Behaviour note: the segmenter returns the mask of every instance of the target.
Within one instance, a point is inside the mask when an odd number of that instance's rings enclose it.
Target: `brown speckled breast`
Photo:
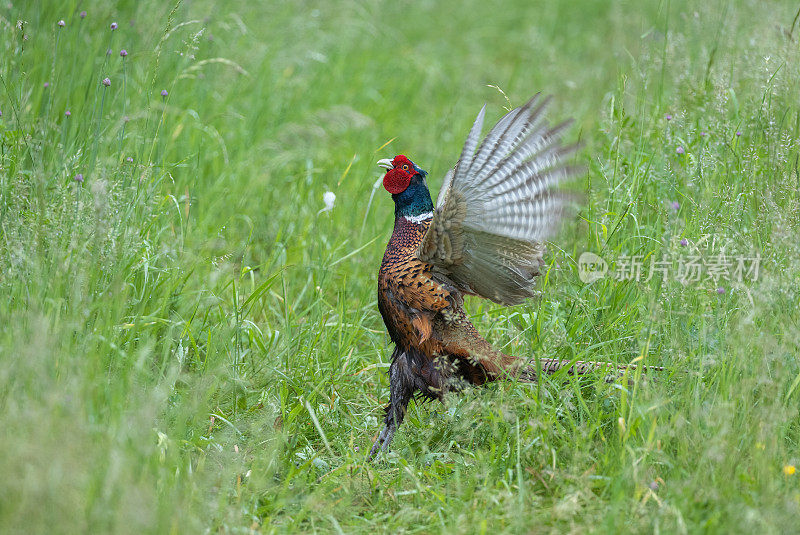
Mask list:
[[[396,219],[394,230],[384,254],[378,277],[378,301],[379,309],[393,342],[403,348],[409,347],[417,336],[416,330],[413,325],[411,314],[414,307],[404,293],[406,289],[413,288],[418,283],[422,286],[424,278],[430,280],[431,265],[416,259],[415,253],[418,245],[430,225],[431,219],[425,220],[418,224],[401,217]]]

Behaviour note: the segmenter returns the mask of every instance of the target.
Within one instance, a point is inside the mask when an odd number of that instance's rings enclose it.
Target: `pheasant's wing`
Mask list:
[[[564,157],[574,152],[578,146],[562,146],[559,138],[569,123],[550,128],[545,119],[544,111],[549,99],[543,99],[537,94],[525,105],[510,112],[497,123],[478,146],[486,107],[480,111],[466,140],[459,162],[445,178],[430,227],[417,249],[419,259],[432,264],[436,274],[463,292],[476,294],[502,304],[516,304],[533,295],[533,281],[543,263],[544,241],[556,228],[569,196],[554,190],[557,183],[575,172],[577,168],[564,164]]]

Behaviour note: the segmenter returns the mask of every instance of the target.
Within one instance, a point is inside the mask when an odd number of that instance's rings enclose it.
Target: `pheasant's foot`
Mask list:
[[[385,425],[381,431],[378,437],[375,441],[367,457],[368,462],[373,460],[381,453],[389,451],[389,446],[395,433],[396,427],[393,425]]]

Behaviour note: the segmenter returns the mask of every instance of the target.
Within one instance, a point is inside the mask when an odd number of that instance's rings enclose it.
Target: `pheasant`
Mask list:
[[[540,370],[525,358],[507,355],[493,348],[476,330],[463,308],[463,295],[476,295],[504,305],[517,304],[534,295],[534,280],[543,268],[544,241],[556,228],[570,197],[554,187],[577,170],[563,161],[577,149],[577,144],[563,146],[559,141],[569,122],[550,128],[543,114],[549,100],[536,95],[526,104],[509,112],[493,127],[479,145],[486,107],[482,108],[469,133],[456,166],[446,174],[434,207],[426,181],[427,173],[403,154],[377,162],[387,170],[382,182],[395,204],[395,226],[383,257],[378,278],[378,307],[394,347],[389,370],[390,394],[383,427],[371,449],[368,460],[387,450],[413,396],[441,400],[446,392],[505,378],[534,380],[539,372],[551,373],[568,366],[568,373],[581,374],[611,363],[561,361],[557,359],[539,359]]]

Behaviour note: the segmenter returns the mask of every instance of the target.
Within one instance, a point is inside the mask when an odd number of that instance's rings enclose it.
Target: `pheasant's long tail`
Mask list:
[[[628,370],[632,371],[642,367],[642,372],[661,371],[665,369],[660,366],[642,366],[634,364],[626,365],[617,364],[609,362],[591,361],[575,361],[568,359],[543,358],[520,369],[519,378],[523,380],[534,380],[538,375],[542,373],[551,375],[565,369],[567,375],[585,375],[597,371],[606,372],[611,375],[616,374],[621,374]]]
[[[569,359],[545,358],[532,359],[517,355],[508,355],[492,347],[477,331],[460,309],[461,319],[456,329],[445,329],[439,333],[446,342],[443,347],[447,353],[476,366],[477,374],[490,381],[501,380],[515,377],[524,381],[534,381],[541,374],[551,375],[565,369],[565,375],[584,375],[598,371],[605,372],[611,376],[624,374],[627,369],[633,371],[641,368],[643,372],[659,372],[665,369],[660,366],[645,366],[636,362],[628,364],[617,364],[612,362],[592,361],[576,361]],[[483,380],[479,380],[475,384],[482,384]]]

